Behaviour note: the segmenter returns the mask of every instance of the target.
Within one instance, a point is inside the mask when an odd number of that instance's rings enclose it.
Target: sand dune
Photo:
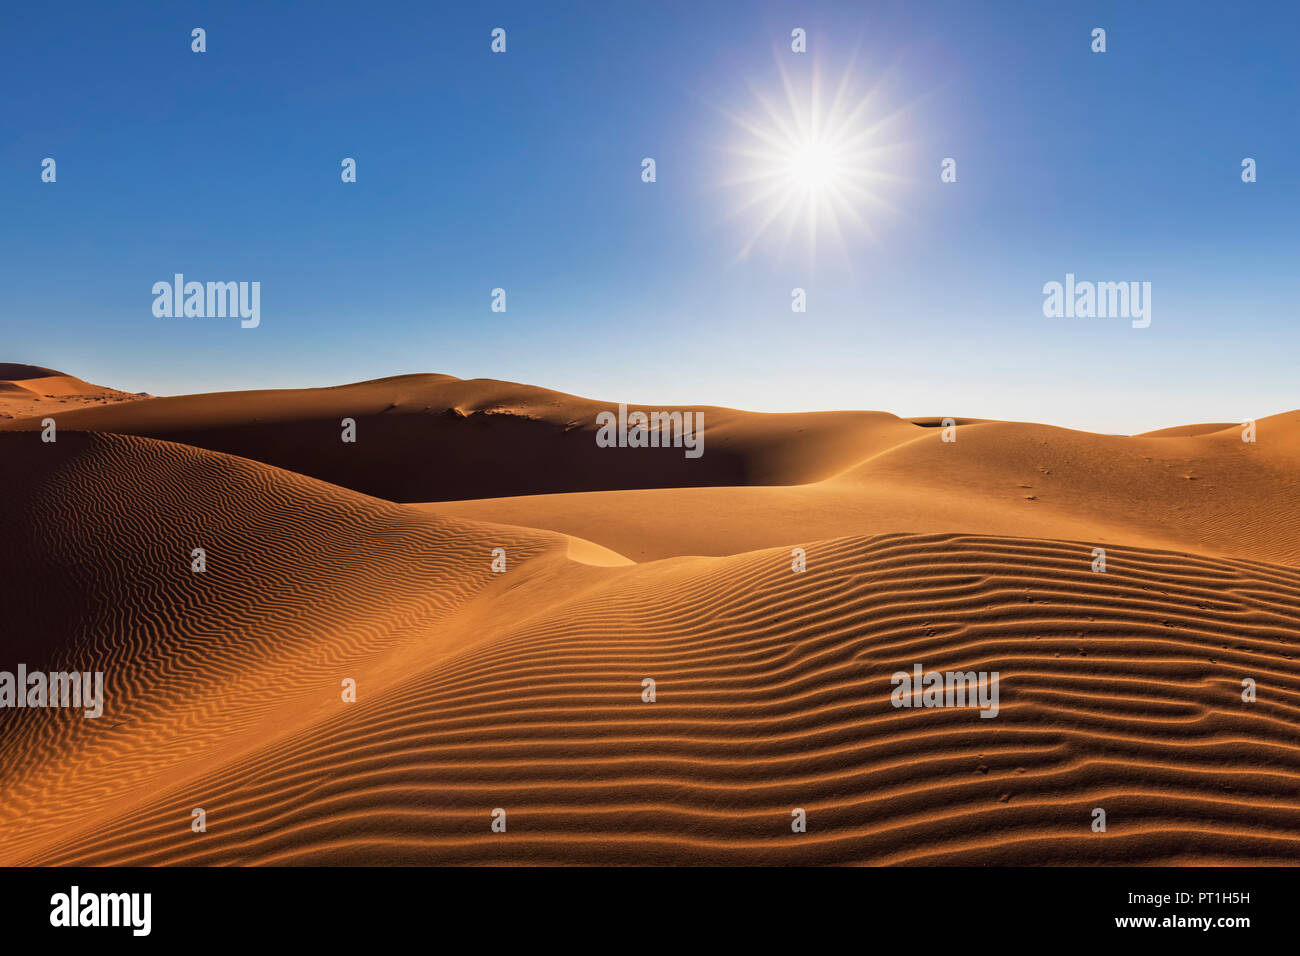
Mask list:
[[[1153,437],[1191,437],[1228,430],[1235,430],[1241,427],[1238,423],[1203,423],[1199,424],[1176,426],[1156,430],[1140,434],[1134,437],[1148,438]]]
[[[45,837],[60,841],[73,819],[96,818],[189,774],[204,772],[292,726],[310,725],[338,708],[341,678],[351,676],[366,691],[404,669],[396,655],[405,644],[424,644],[435,659],[455,648],[442,640],[430,645],[433,625],[501,576],[490,573],[490,547],[504,547],[514,563],[547,549],[563,554],[563,538],[521,529],[477,527],[430,517],[241,459],[143,439],[66,433],[50,445],[27,433],[0,435],[0,516],[7,533],[0,559],[0,618],[6,622],[5,668],[103,670],[109,696],[105,716],[89,720],[66,710],[0,710],[0,773],[6,798],[0,805],[0,863]],[[206,550],[206,571],[192,572],[194,548]]]
[[[29,419],[0,430],[0,619],[6,623],[0,668],[104,670],[108,690],[103,718],[57,709],[0,710],[0,864],[780,863],[961,864],[1284,864],[1300,857],[1300,412],[1260,419],[1253,444],[1233,425],[1199,425],[1122,439],[1023,423],[964,420],[949,443],[936,422],[863,411],[782,417],[708,408],[705,469],[689,476],[628,450],[596,449],[587,417],[608,405],[507,383],[416,375],[336,389],[183,397],[58,413],[59,441],[45,444]],[[895,708],[890,676],[920,663],[926,670],[998,672],[1002,698],[996,720],[969,708]],[[404,492],[563,487],[565,492],[402,506],[253,459],[114,430],[177,433]],[[338,450],[337,419],[350,409],[367,444]],[[207,811],[207,833],[191,831],[193,809]],[[791,831],[793,810],[807,812],[807,833]],[[1258,701],[1242,701],[1243,679],[1257,682]],[[493,809],[506,811],[506,832],[491,831]],[[1090,828],[1097,807],[1109,817],[1105,834]],[[356,681],[356,703],[341,699],[344,678]],[[806,571],[792,569],[793,547],[806,552]],[[193,571],[193,549],[205,549],[206,571]],[[1094,570],[1094,548],[1106,548],[1106,571]],[[656,701],[642,700],[644,679],[656,681]],[[411,477],[385,473],[405,461]]]
[[[1209,555],[1222,554],[1300,566],[1300,411],[1260,419],[1254,444],[1242,442],[1239,426],[1186,438],[1111,437],[1029,424],[992,422],[958,428],[956,442],[944,443],[938,431],[924,430],[825,481],[790,487],[689,488],[520,497],[423,505],[434,513],[542,528],[583,536],[639,561],[682,555],[721,555],[848,534],[951,531],[1095,541],[1096,546],[1123,543]]]
[[[1300,463],[1300,411],[1260,419],[1255,443],[1242,442],[1240,425],[1209,424],[1175,427],[1136,437],[1106,436],[1034,424],[958,418],[957,442],[944,442],[939,417],[905,419],[883,412],[836,412],[771,415],[704,406],[706,454],[692,461],[678,449],[610,449],[595,445],[596,414],[618,405],[495,380],[462,380],[444,375],[411,375],[332,388],[219,393],[72,410],[55,416],[60,428],[155,437],[257,460],[389,500],[426,503],[436,513],[547,529],[584,538],[637,561],[689,554],[722,555],[849,534],[950,531],[1114,542],[1300,564],[1300,536],[1291,517]],[[341,441],[342,418],[357,422],[357,443]],[[34,429],[38,422],[0,422],[0,430]]]
[[[924,429],[883,412],[830,412],[770,415],[706,406],[691,406],[705,415],[706,444],[703,456],[688,460],[682,448],[644,449],[598,448],[595,441],[597,414],[619,405],[496,380],[462,380],[444,375],[411,375],[330,388],[237,392],[156,398],[144,403],[68,411],[56,417],[61,429],[138,435],[172,441],[253,459],[393,501],[414,502],[629,488],[803,483],[827,477]],[[341,441],[343,418],[355,420],[357,443]],[[37,421],[0,423],[0,430],[34,429]],[[686,411],[682,406],[651,406],[656,411]]]
[[[64,377],[64,373],[49,368],[19,363],[0,363],[0,380],[9,381],[53,377]]]
[[[806,542],[808,570],[792,573],[788,548],[606,568],[572,560],[563,536],[433,516],[244,460],[147,439],[67,434],[51,447],[25,433],[0,435],[0,454],[25,466],[1,477],[5,526],[23,529],[0,556],[5,618],[24,639],[23,659],[104,668],[111,688],[107,714],[96,722],[57,711],[2,712],[0,863],[1200,863],[1293,861],[1300,852],[1300,571],[1290,566],[1115,545],[1105,575],[1091,571],[1091,542],[958,534],[888,534]],[[1003,709],[994,721],[970,709],[902,710],[890,706],[890,674],[920,661],[928,669],[999,671]],[[209,544],[209,570],[198,576],[188,566],[195,542]],[[507,548],[508,572],[490,572],[490,548]],[[358,679],[358,702],[340,701],[341,677]],[[1259,682],[1259,701],[1241,702],[1242,677]],[[790,831],[792,809],[807,811],[808,833]],[[193,808],[207,810],[208,832],[190,831]],[[1109,814],[1106,834],[1089,829],[1096,806]],[[656,703],[641,701],[645,677],[658,681]],[[489,830],[496,807],[507,811],[506,833]]]
[[[0,421],[58,416],[75,408],[138,400],[142,396],[96,385],[48,368],[12,363],[0,363]]]

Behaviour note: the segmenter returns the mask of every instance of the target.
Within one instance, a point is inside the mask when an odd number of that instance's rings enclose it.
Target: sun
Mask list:
[[[730,150],[735,168],[724,184],[744,192],[729,218],[748,220],[750,231],[737,258],[746,258],[761,240],[778,240],[783,251],[799,236],[814,257],[819,238],[831,238],[847,253],[846,235],[853,231],[874,235],[871,222],[883,213],[897,211],[887,199],[889,186],[906,180],[889,169],[885,159],[902,145],[892,136],[892,126],[900,113],[884,111],[878,86],[860,95],[854,92],[856,78],[850,65],[829,98],[822,95],[819,70],[814,65],[805,84],[796,83],[778,59],[779,95],[754,89],[755,108],[742,113],[723,112],[740,133]]]
[[[837,152],[832,144],[820,141],[809,141],[796,148],[790,157],[789,175],[793,186],[811,192],[837,186],[837,180],[840,174],[840,161]]]

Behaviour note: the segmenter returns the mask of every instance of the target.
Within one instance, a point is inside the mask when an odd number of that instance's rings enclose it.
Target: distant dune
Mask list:
[[[1203,423],[1191,425],[1176,426],[1143,433],[1134,437],[1193,437],[1228,430],[1236,430],[1242,426],[1237,423]]]
[[[704,406],[690,407],[705,414],[705,454],[688,460],[682,448],[614,449],[596,447],[596,414],[617,409],[618,402],[602,402],[535,387],[484,379],[466,381],[443,375],[411,375],[330,388],[236,392],[156,398],[136,404],[73,410],[56,416],[60,429],[131,434],[177,442],[257,460],[392,501],[412,502],[627,488],[801,483],[826,477],[922,429],[883,412],[836,412],[770,415]],[[356,444],[341,441],[343,418],[356,421]],[[35,429],[37,421],[0,423],[0,429]],[[631,409],[680,410],[684,407],[628,405]]]
[[[944,443],[936,430],[893,433],[902,439],[828,479],[792,487],[687,488],[521,497],[424,505],[435,513],[550,529],[586,537],[639,561],[686,554],[719,555],[851,534],[960,532],[1124,543],[1212,556],[1217,554],[1300,565],[1300,411],[1260,419],[1255,443],[1243,443],[1239,425],[1186,438],[1113,437],[1029,424],[991,422],[957,427],[956,442]]]
[[[1300,853],[1300,411],[1260,419],[1253,444],[1233,424],[1119,438],[1031,424],[966,420],[947,443],[940,427],[873,411],[774,416],[707,407],[704,458],[594,447],[593,417],[608,404],[506,383],[409,376],[332,389],[189,396],[59,412],[59,440],[44,444],[30,419],[1,428],[0,668],[103,669],[109,689],[103,718],[50,709],[0,710],[0,865],[561,863],[658,864],[1289,864]],[[891,706],[891,675],[919,664],[928,670],[998,672],[1002,700],[995,720],[969,708],[902,709]],[[364,486],[458,497],[475,485],[512,496],[405,506],[255,459],[262,450]],[[339,442],[338,418],[357,419],[357,445]],[[145,430],[187,435],[195,444],[138,435]],[[791,832],[793,811],[806,812],[807,833]],[[191,830],[194,809],[206,811],[207,832]],[[1106,833],[1091,830],[1097,807],[1107,811]],[[193,549],[205,549],[206,571],[192,571]],[[345,679],[356,681],[356,703],[340,698]],[[1257,683],[1258,700],[1242,701],[1245,678]]]
[[[0,380],[20,380],[40,378],[69,377],[58,371],[43,367],[18,363],[0,363]]]
[[[37,366],[0,362],[0,427],[7,421],[37,417],[59,416],[75,408],[131,401],[144,397],[89,383],[55,370]]]

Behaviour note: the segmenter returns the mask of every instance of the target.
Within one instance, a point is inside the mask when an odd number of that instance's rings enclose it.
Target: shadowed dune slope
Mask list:
[[[53,369],[33,365],[18,363],[0,363],[0,380],[9,381],[54,377],[66,377],[63,373]]]
[[[0,864],[215,863],[1292,863],[1300,853],[1300,571],[1284,566],[1114,545],[1106,574],[1092,572],[1090,543],[949,534],[849,537],[807,544],[807,571],[793,574],[786,548],[610,568],[574,563],[559,536],[436,518],[242,460],[139,438],[69,435],[44,449],[33,434],[0,435],[0,454],[28,465],[1,478],[5,525],[21,531],[3,555],[6,619],[37,626],[26,653],[108,671],[106,716],[91,721],[60,711],[3,713]],[[969,708],[893,708],[890,675],[917,662],[929,670],[998,671],[1001,712],[992,720]],[[208,572],[192,574],[188,555],[197,542],[208,543]],[[511,557],[504,576],[489,572],[489,550],[500,545]],[[357,678],[357,703],[339,700],[343,676]],[[1108,832],[1091,832],[1093,808],[1107,810]],[[207,833],[190,831],[193,808],[207,811]],[[793,809],[807,811],[808,833],[791,832]],[[1241,701],[1244,677],[1258,682],[1258,702]],[[493,809],[507,812],[506,833],[490,832]],[[643,679],[656,680],[657,701],[643,703]],[[61,604],[56,627],[38,615]]]
[[[602,448],[595,445],[597,413],[618,410],[618,403],[599,402],[540,388],[486,379],[464,380],[433,374],[404,376],[329,388],[235,392],[158,398],[130,405],[72,410],[55,416],[60,429],[139,435],[187,444],[260,461],[393,501],[428,501],[629,488],[803,483],[828,477],[925,429],[886,413],[865,411],[765,414],[706,406],[629,406],[630,410],[704,413],[704,454],[691,460],[682,448]],[[356,443],[341,441],[343,418],[356,422]],[[38,421],[0,423],[0,430],[36,429]]]

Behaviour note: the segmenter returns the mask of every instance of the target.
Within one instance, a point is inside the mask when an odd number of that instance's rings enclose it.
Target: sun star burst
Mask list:
[[[859,96],[853,92],[854,75],[850,64],[828,102],[822,95],[819,72],[814,64],[808,82],[800,87],[778,59],[780,96],[754,89],[756,108],[741,114],[726,113],[739,131],[739,142],[729,150],[736,159],[735,175],[723,184],[745,193],[729,217],[748,220],[749,233],[737,258],[746,258],[762,240],[779,238],[782,252],[798,233],[805,237],[810,258],[814,258],[819,236],[830,236],[847,255],[846,233],[853,229],[873,236],[870,214],[884,211],[897,212],[883,194],[882,185],[905,181],[881,166],[883,157],[900,146],[884,134],[898,112],[882,116],[878,86]]]

